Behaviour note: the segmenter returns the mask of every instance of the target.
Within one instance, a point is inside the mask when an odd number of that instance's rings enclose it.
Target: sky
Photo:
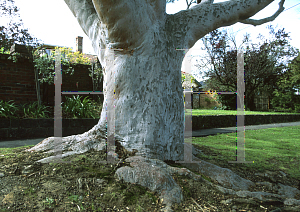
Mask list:
[[[24,24],[24,27],[29,29],[29,33],[35,37],[41,40],[46,44],[69,47],[73,48],[75,51],[75,40],[77,36],[83,36],[83,53],[95,54],[90,41],[81,28],[76,19],[63,0],[53,0],[49,1],[43,0],[15,0],[15,4],[20,10],[19,12]],[[290,32],[291,42],[290,40],[291,45],[299,49],[300,49],[300,40],[299,36],[300,32],[300,4],[299,0],[286,0],[284,6],[287,10],[281,14],[272,22],[257,26],[247,25],[238,23],[227,28],[233,32],[237,32],[236,38],[238,42],[244,34],[249,33],[254,42],[258,34],[261,33],[267,36],[268,32],[266,28],[267,25],[271,24],[280,28],[285,28],[286,32]],[[187,58],[194,58],[191,60],[192,72],[198,81],[202,81],[197,69],[193,66],[198,55],[203,55],[203,51],[199,50],[201,46],[201,41],[198,41],[188,53]],[[279,0],[275,0],[274,2],[254,16],[252,18],[256,19],[263,18],[273,15],[278,8]],[[167,3],[167,14],[173,14],[183,9],[186,9],[186,0],[175,0],[175,3]],[[225,0],[215,0],[215,2],[221,2]],[[295,5],[298,5],[290,9],[289,8]],[[182,70],[184,71],[184,66]]]

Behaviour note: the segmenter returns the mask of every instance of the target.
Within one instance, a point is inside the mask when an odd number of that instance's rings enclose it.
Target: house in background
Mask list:
[[[218,107],[221,105],[220,103],[216,101],[216,98],[214,94],[210,93],[193,93],[192,96],[191,100],[192,102],[192,109],[207,108]],[[203,88],[205,84],[204,80],[200,82],[196,80],[196,79],[192,81],[191,74],[185,73],[186,79],[182,84],[182,87],[189,90],[193,89],[193,92],[203,91],[202,87]]]
[[[41,101],[44,105],[54,107],[54,94],[55,90],[53,84],[41,83],[36,79],[41,76],[39,76],[37,71],[34,66],[31,55],[31,50],[29,46],[14,44],[11,49],[11,53],[18,53],[19,55],[18,60],[15,62],[10,59],[8,59],[10,55],[4,54],[0,54],[0,100],[8,101],[12,100],[17,105],[21,105],[38,101]],[[62,86],[62,91],[94,91],[94,82],[90,74],[91,65],[87,65],[79,64],[74,67],[74,75],[66,75],[63,71],[62,76],[63,81]],[[44,50],[40,53],[50,55],[55,49],[56,45],[44,45]],[[98,96],[102,101],[103,97],[102,93],[98,95],[93,94],[81,94],[82,97],[88,96],[94,100],[98,100]],[[87,57],[92,61],[98,62],[97,55],[83,54],[83,57]],[[95,90],[96,91],[102,91],[103,79],[99,79],[99,85]],[[77,43],[81,45],[77,45],[76,50],[82,51],[82,41]],[[62,100],[63,102],[66,95],[62,95]],[[77,37],[77,39],[81,37]]]

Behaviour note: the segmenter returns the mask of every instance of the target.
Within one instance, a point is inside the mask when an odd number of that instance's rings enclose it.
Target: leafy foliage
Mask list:
[[[23,107],[24,114],[24,118],[48,118],[48,113],[50,113],[46,110],[50,107],[42,105],[38,106],[38,102],[34,102],[31,104],[25,104]]]
[[[100,88],[100,84],[103,76],[103,70],[101,65],[98,59],[96,62],[92,61],[91,63],[91,67],[89,68],[90,74],[88,75],[92,78],[93,86],[93,91],[95,91],[99,89]]]
[[[13,100],[7,101],[9,102],[6,102],[2,100],[0,100],[0,117],[10,118],[15,117],[15,114],[18,109],[16,105],[13,105],[15,104],[10,102]]]
[[[221,105],[222,110],[236,110],[237,108],[237,103],[236,105],[237,97],[236,93],[234,93],[229,95],[227,94],[221,94],[217,95],[216,101],[221,102],[222,106]]]
[[[266,39],[261,35],[259,36],[260,42],[256,44],[250,44],[250,38],[248,34],[244,36],[243,44],[245,48],[244,52],[245,88],[245,101],[246,109],[255,110],[254,98],[255,96],[265,94],[271,96],[277,85],[276,83],[279,78],[287,69],[287,64],[295,54],[295,49],[288,43],[289,35],[282,28],[277,31],[271,26],[269,26],[270,38]],[[236,92],[237,88],[237,71],[237,51],[238,47],[232,34],[229,34],[225,31],[215,30],[203,39],[203,41],[208,53],[208,63],[204,64],[198,64],[198,68],[210,67],[210,68],[205,75],[210,78],[206,81],[206,89],[210,89],[220,91],[232,91]],[[218,100],[222,105],[226,105],[228,109],[236,109],[236,95],[219,95]]]
[[[0,49],[0,54],[10,54],[10,51],[9,50],[5,50],[4,46],[3,48],[2,46]]]
[[[63,118],[99,118],[102,110],[102,105],[100,101],[95,101],[90,100],[86,96],[82,101],[80,96],[74,96],[71,98],[67,97],[67,101],[62,104]],[[7,102],[0,100],[0,118],[4,117],[5,118],[51,118],[49,111],[50,107],[42,105],[39,107],[37,102],[30,103],[18,106],[11,100]],[[23,112],[20,116],[16,113]]]
[[[295,58],[293,60],[289,65],[289,69],[285,72],[277,82],[277,88],[273,91],[274,96],[272,100],[272,104],[275,110],[279,111],[288,112],[300,112],[300,96],[295,95],[296,88],[300,89],[300,55],[298,52],[298,56]]]
[[[21,106],[16,106],[14,102],[11,100],[7,102],[0,100],[0,117],[9,118],[18,118],[19,116],[17,113],[18,111],[23,110],[24,114],[23,118],[45,118],[49,117],[47,115],[48,111],[47,110],[48,107],[43,105],[39,106],[38,107],[37,102],[35,102],[31,104],[25,104]]]
[[[62,108],[63,112],[63,116],[66,118],[99,118],[99,116],[96,116],[95,111],[95,106],[92,102],[88,97],[86,97],[82,100],[81,101],[82,96],[76,95],[78,96],[73,96],[72,98],[68,97],[66,97],[67,101],[65,103],[61,103],[63,104]]]
[[[300,89],[300,52],[298,52],[298,56],[294,58],[292,62],[289,65],[290,70],[293,77],[292,76],[293,83],[296,89]]]
[[[32,37],[28,31],[28,29],[24,29],[22,19],[20,19],[19,10],[14,4],[14,0],[1,0],[0,3],[0,16],[9,20],[9,23],[5,25],[0,26],[0,46],[3,52],[8,52],[13,44],[15,43],[27,45],[34,46],[38,45],[38,41],[36,38]]]
[[[76,64],[85,64],[89,65],[91,64],[89,59],[84,57],[82,53],[76,52],[72,52],[71,48],[62,47],[55,47],[55,51],[50,55],[46,54],[44,48],[40,47],[34,51],[34,62],[35,66],[39,71],[39,73],[42,78],[38,80],[42,83],[46,82],[49,84],[53,84],[54,82],[55,68],[55,58],[57,55],[59,51],[61,55],[61,59],[62,71],[68,74],[74,75],[74,67],[72,67]]]

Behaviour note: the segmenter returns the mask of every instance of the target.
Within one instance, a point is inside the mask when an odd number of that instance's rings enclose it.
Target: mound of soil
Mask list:
[[[138,185],[116,180],[114,176],[117,169],[123,166],[129,166],[129,164],[121,160],[116,164],[106,164],[106,151],[96,151],[92,150],[80,155],[73,155],[62,159],[62,163],[56,163],[44,164],[34,162],[46,157],[52,156],[53,154],[23,152],[27,148],[22,148],[14,150],[14,154],[0,155],[0,211],[116,211],[161,211],[164,207],[157,194],[144,187]],[[174,174],[173,177],[176,182],[182,189],[184,197],[184,201],[179,204],[174,204],[171,208],[175,211],[271,211],[279,208],[283,211],[300,210],[299,208],[293,207],[287,207],[278,202],[261,203],[257,200],[245,199],[231,195],[225,195],[210,185],[200,182],[193,181],[187,177]],[[254,173],[231,166],[230,168],[242,177],[246,178],[254,182],[259,181],[266,181],[267,179]],[[292,186],[299,185],[299,181],[288,177],[280,178],[274,178],[274,180]],[[231,165],[221,161],[215,161],[215,164],[225,167]],[[169,165],[180,167],[183,166],[167,161]],[[269,189],[265,186],[261,185],[260,189]],[[202,176],[211,181],[208,177]]]

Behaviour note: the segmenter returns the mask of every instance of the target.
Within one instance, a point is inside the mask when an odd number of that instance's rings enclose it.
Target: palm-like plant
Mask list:
[[[50,113],[46,110],[50,107],[42,105],[38,106],[38,103],[36,102],[31,103],[33,104],[24,105],[24,110],[23,108],[24,114],[24,118],[48,118],[48,113]]]
[[[81,96],[77,95],[78,96],[73,96],[72,98],[68,97],[66,97],[67,101],[64,103],[62,103],[63,117],[65,118],[99,118],[99,116],[97,117],[97,113],[99,113],[99,110],[96,109],[96,103],[94,103],[87,97],[86,97],[82,100],[81,101]]]
[[[0,117],[11,118],[16,117],[16,112],[18,109],[16,105],[13,104],[15,103],[9,103],[13,100],[11,100],[7,102],[6,102],[2,100],[0,100]]]

